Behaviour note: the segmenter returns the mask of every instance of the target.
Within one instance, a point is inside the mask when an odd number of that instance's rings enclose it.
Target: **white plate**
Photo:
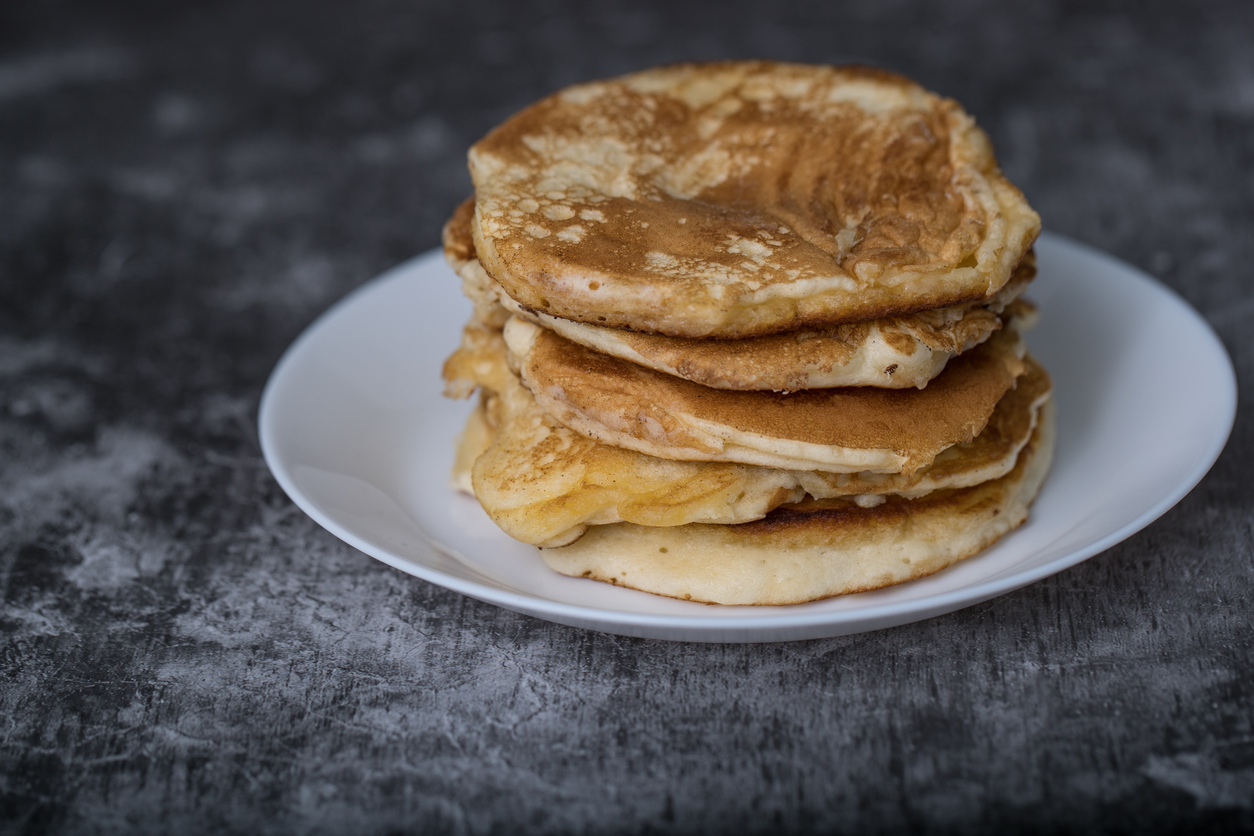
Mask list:
[[[447,488],[453,445],[470,405],[441,398],[441,362],[455,347],[469,311],[458,280],[435,251],[401,265],[352,293],[316,321],[287,351],[268,382],[260,408],[260,437],[265,458],[281,487],[313,519],[350,545],[411,575],[490,603],[555,622],[626,635],[690,641],[778,641],[835,636],[897,625],[957,610],[1054,574],[1110,547],[1146,526],[1180,500],[1207,472],[1226,442],[1236,414],[1236,384],[1230,360],[1209,325],[1180,298],[1140,271],[1097,251],[1051,234],[1037,244],[1040,273],[1029,294],[1041,309],[1041,325],[1028,336],[1031,351],[1053,375],[1060,422],[1056,461],[1027,523],[992,548],[938,574],[886,589],[786,607],[722,607],[674,600],[554,573],[544,565],[537,550],[509,539],[491,523],[475,501]]]

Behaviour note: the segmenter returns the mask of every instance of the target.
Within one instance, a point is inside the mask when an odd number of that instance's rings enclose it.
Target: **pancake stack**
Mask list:
[[[867,68],[731,62],[667,67],[566,89],[515,115],[470,149],[474,193],[444,228],[444,250],[475,307],[459,348],[444,366],[447,395],[481,395],[458,446],[454,478],[511,537],[541,547],[546,564],[560,572],[689,600],[729,604],[791,604],[880,587],[930,574],[987,547],[1024,521],[1053,455],[1049,375],[1026,353],[1023,336],[1036,314],[1020,295],[1036,273],[1031,249],[1040,219],[999,170],[986,137],[959,105],[898,76]]]

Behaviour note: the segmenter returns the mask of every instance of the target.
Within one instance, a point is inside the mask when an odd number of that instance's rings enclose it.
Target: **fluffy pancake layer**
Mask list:
[[[543,410],[565,425],[595,440],[658,457],[694,461],[732,461],[777,468],[851,472],[910,473],[931,462],[941,450],[976,437],[1000,400],[1025,370],[1023,342],[1015,330],[1006,330],[951,362],[947,370],[923,390],[894,390],[866,387],[811,390],[787,394],[712,389],[587,349],[515,317],[507,323],[504,336],[524,382]]]
[[[865,322],[844,324],[820,331],[807,331],[733,340],[678,338],[583,323],[527,309],[515,302],[487,273],[476,258],[471,231],[473,199],[463,203],[444,229],[444,249],[447,260],[463,279],[463,290],[474,302],[476,320],[500,328],[511,313],[594,350],[717,389],[789,391],[842,386],[876,386],[886,388],[923,388],[954,356],[984,341],[1007,320],[1018,319],[1021,331],[1034,312],[1029,304],[1016,299],[1035,275],[1035,260],[1030,250],[1016,268],[1009,282],[992,299]]]
[[[973,441],[944,450],[931,465],[912,474],[836,473],[775,469],[732,463],[665,460],[593,441],[563,426],[546,414],[506,365],[506,349],[501,335],[479,324],[466,327],[461,347],[444,366],[450,392],[464,396],[479,385],[488,397],[470,419],[459,446],[454,484],[465,491],[469,485],[491,518],[511,536],[528,543],[550,546],[573,542],[591,525],[628,521],[648,526],[675,526],[693,522],[733,523],[759,519],[777,505],[810,497],[857,497],[862,504],[873,504],[883,495],[919,496],[935,490],[964,487],[1006,475],[1030,435],[1050,391],[1049,377],[1029,358],[1027,371],[1000,401],[983,431]]]
[[[654,528],[626,523],[595,527],[573,545],[543,551],[544,562],[562,574],[595,579],[671,597],[721,604],[785,605],[885,587],[935,573],[990,546],[1023,522],[1048,470],[1054,446],[1053,404],[1047,404],[1041,421],[1010,474],[965,489],[936,491],[916,500],[894,497],[870,509],[846,500],[809,501],[776,509],[760,521],[736,525],[688,525],[672,528]]]
[[[523,307],[564,319],[682,337],[744,337],[833,326],[987,299],[1000,291],[1039,231],[1039,218],[998,169],[986,137],[955,102],[935,96],[907,79],[877,70],[747,62],[672,66],[570,88],[526,108],[471,148],[470,165],[477,195],[473,227],[476,253],[489,274]]]

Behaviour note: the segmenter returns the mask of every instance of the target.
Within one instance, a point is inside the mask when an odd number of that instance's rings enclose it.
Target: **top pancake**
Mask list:
[[[986,137],[961,107],[893,74],[861,67],[839,68],[757,62],[672,66],[570,88],[525,109],[471,148],[470,167],[476,190],[475,250],[486,271],[522,306],[567,319],[682,337],[744,337],[863,321],[987,298],[1000,291],[1039,231],[1039,219],[1018,191],[1001,175]]]

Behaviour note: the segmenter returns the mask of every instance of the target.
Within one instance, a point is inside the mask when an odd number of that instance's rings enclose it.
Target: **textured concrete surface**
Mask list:
[[[1254,830],[1254,681],[1251,614],[1254,439],[1246,393],[1232,440],[1209,477],[1171,513],[1118,547],[1045,582],[950,616],[868,635],[785,645],[701,646],[624,639],[551,625],[478,603],[403,575],[341,544],[298,511],[271,480],[259,454],[254,422],[261,388],[280,352],[324,308],[386,267],[437,244],[439,224],[468,190],[464,148],[510,111],[563,84],[671,60],[754,56],[887,65],[963,101],[991,133],[1004,164],[1054,229],[1100,247],[1156,274],[1200,309],[1225,340],[1247,394],[1254,374],[1254,5],[1212,4],[994,3],[649,4],[316,2],[80,2],[0,6],[0,833],[221,832],[302,833],[705,832],[1240,832]]]

